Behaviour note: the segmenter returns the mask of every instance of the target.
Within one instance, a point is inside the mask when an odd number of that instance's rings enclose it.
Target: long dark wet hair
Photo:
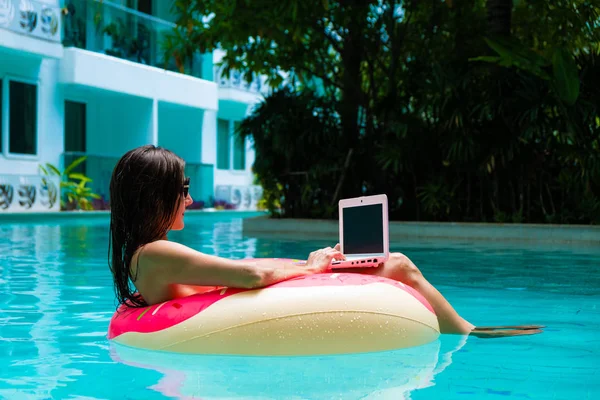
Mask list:
[[[182,193],[185,163],[181,158],[169,150],[151,145],[146,145],[131,150],[122,156],[114,168],[110,184],[110,206],[111,210],[109,246],[109,266],[113,276],[115,293],[119,304],[137,307],[142,307],[147,305],[143,298],[130,286],[130,281],[135,282],[139,273],[137,267],[134,277],[131,272],[131,260],[136,250],[147,244],[165,237],[174,220],[180,202],[184,201]]]

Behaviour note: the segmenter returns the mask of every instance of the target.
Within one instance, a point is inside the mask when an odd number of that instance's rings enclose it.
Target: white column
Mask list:
[[[151,144],[158,146],[158,137],[159,131],[158,120],[159,116],[158,111],[158,101],[155,97],[153,100],[152,107],[152,121],[151,130],[152,128]]]

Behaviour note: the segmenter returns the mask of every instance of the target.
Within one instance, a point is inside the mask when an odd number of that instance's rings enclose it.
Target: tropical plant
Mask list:
[[[241,123],[235,134],[245,137],[251,136],[257,152],[271,155],[265,158],[257,157],[253,167],[258,178],[258,182],[264,189],[263,196],[266,208],[275,214],[283,210],[284,216],[310,216],[333,215],[337,204],[330,202],[339,186],[344,171],[331,160],[341,161],[348,156],[343,136],[339,127],[339,117],[332,105],[310,91],[301,92],[284,88],[275,92],[257,107],[255,113]],[[331,146],[336,142],[340,147]]]
[[[82,156],[73,161],[61,172],[57,167],[50,163],[39,165],[40,170],[44,176],[55,176],[60,178],[61,200],[61,210],[68,210],[76,209],[85,210],[94,210],[92,203],[94,199],[101,199],[99,195],[93,192],[91,188],[85,185],[93,180],[81,173],[73,172],[76,168],[86,160],[87,156]],[[47,180],[42,177],[42,185],[48,186]]]
[[[75,4],[71,1],[61,9],[61,14],[63,18],[63,45],[68,48],[72,46],[80,48],[86,48],[86,29],[85,12],[83,17],[77,15],[77,10]]]
[[[111,38],[112,47],[105,50],[105,54],[133,61],[140,63],[148,64],[150,61],[150,33],[148,27],[143,23],[133,23],[130,21],[125,22],[123,18],[115,18],[112,22],[106,24],[102,30],[103,33]]]
[[[180,0],[175,3],[179,14],[178,26],[169,41],[168,55],[180,61],[196,52],[225,49],[224,70],[237,69],[249,79],[256,74],[266,74],[275,88],[285,80],[287,87],[273,92],[242,125],[241,134],[254,138],[256,153],[255,171],[264,190],[267,206],[274,214],[289,217],[333,217],[338,198],[387,192],[392,219],[525,222],[600,223],[600,63],[600,6],[586,0],[451,0],[432,2],[382,0],[309,2]]]

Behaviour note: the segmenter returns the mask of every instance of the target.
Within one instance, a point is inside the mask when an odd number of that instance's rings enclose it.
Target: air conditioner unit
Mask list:
[[[233,185],[217,185],[215,188],[215,201],[223,201],[234,206],[235,209],[244,210],[257,210],[258,202],[262,199],[263,193],[262,187],[257,185],[245,185],[241,186]]]
[[[57,177],[30,176],[10,175],[0,175],[0,212],[27,212],[56,211],[60,211],[60,182]]]
[[[250,193],[247,186],[232,186],[231,199],[230,203],[234,205],[236,209],[245,210],[249,208],[250,204]]]
[[[251,187],[250,185],[251,201],[251,209],[256,210],[257,210],[258,206],[258,202],[262,199],[263,195],[263,189],[261,186],[257,185],[252,185]]]
[[[216,185],[215,188],[215,192],[214,197],[215,201],[223,201],[229,203],[230,203],[231,199],[231,193],[232,189],[231,185]]]

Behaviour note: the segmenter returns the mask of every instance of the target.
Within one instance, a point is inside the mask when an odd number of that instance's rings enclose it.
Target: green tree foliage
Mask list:
[[[331,217],[338,198],[385,192],[390,198],[391,218],[411,220],[512,221],[580,223],[600,223],[600,64],[600,7],[589,1],[499,0],[394,1],[390,0],[325,0],[318,2],[253,0],[177,0],[178,28],[169,43],[168,53],[182,62],[196,51],[225,50],[224,69],[238,69],[251,79],[253,73],[267,75],[273,87],[279,87],[287,76],[286,87],[274,92],[241,127],[240,134],[253,137],[258,155],[255,170],[273,205],[281,202],[283,216]]]
[[[243,121],[237,133],[246,136],[253,136],[256,149],[262,154],[269,154],[269,157],[257,157],[253,167],[267,196],[267,206],[271,211],[277,212],[273,206],[281,204],[284,208],[287,217],[320,217],[333,214],[337,209],[337,203],[332,202],[336,188],[335,184],[340,175],[340,168],[330,161],[347,157],[347,148],[343,134],[339,128],[339,118],[332,105],[321,97],[312,96],[309,92],[292,91],[286,88],[276,92],[262,103],[253,115]],[[261,131],[260,135],[253,134]]]

